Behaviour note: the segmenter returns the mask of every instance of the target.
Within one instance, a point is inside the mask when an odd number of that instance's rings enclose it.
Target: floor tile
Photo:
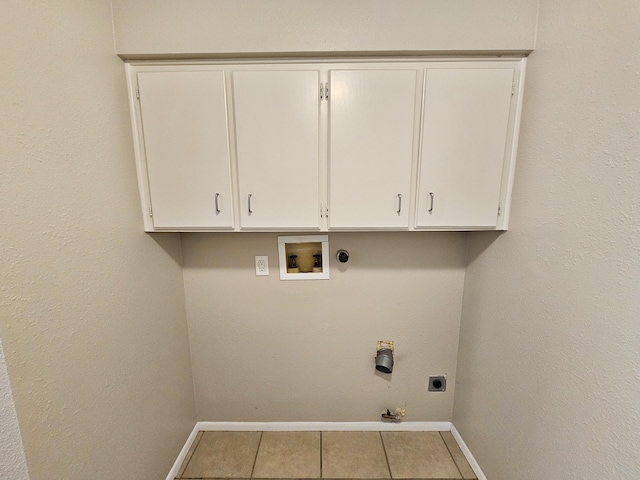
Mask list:
[[[461,479],[460,474],[439,432],[383,432],[382,437],[392,476],[395,479]]]
[[[451,454],[464,480],[476,480],[477,478],[457,442],[450,431],[442,431],[441,435]]]
[[[195,438],[188,451],[176,476],[176,478],[182,477],[185,470],[193,454],[201,439],[204,432],[200,431]]]
[[[322,478],[344,478],[377,479],[390,478],[389,472],[379,432],[322,432]]]
[[[184,478],[250,478],[262,432],[204,432],[200,441],[183,475]]]
[[[320,478],[320,432],[264,432],[261,440],[252,478],[270,478],[274,479],[291,478]]]

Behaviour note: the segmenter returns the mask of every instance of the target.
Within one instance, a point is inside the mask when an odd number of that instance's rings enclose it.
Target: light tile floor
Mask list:
[[[393,479],[470,480],[476,477],[455,440],[450,432],[199,432],[180,469],[176,479],[369,479]]]

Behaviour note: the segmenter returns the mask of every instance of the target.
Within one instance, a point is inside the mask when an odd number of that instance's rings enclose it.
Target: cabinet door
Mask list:
[[[263,71],[233,71],[233,90],[241,225],[242,229],[318,229],[320,220],[319,179],[319,71]]]
[[[329,165],[329,228],[409,228],[409,207],[416,101],[416,70],[332,70],[330,74],[330,93],[329,106],[330,128]]]
[[[422,136],[422,146],[416,218],[416,227],[496,228],[508,130],[514,70],[510,68],[476,68],[435,68],[427,70],[424,97]]]
[[[142,128],[153,223],[154,229],[232,228],[233,224],[225,85],[223,71],[165,71],[139,72],[137,76],[141,108]]]

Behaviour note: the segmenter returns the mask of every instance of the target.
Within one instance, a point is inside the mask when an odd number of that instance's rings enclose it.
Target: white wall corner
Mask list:
[[[18,420],[2,347],[1,341],[0,344],[0,453],[0,478],[4,479],[21,480],[29,480],[29,475],[26,462],[25,454],[19,427]]]

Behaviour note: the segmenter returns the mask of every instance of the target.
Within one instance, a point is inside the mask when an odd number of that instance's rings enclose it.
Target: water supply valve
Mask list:
[[[388,408],[385,413],[384,411],[381,415],[382,419],[385,420],[398,421],[398,422],[402,420],[406,413],[405,409],[404,409],[400,407],[396,409],[394,413],[392,413]]]

